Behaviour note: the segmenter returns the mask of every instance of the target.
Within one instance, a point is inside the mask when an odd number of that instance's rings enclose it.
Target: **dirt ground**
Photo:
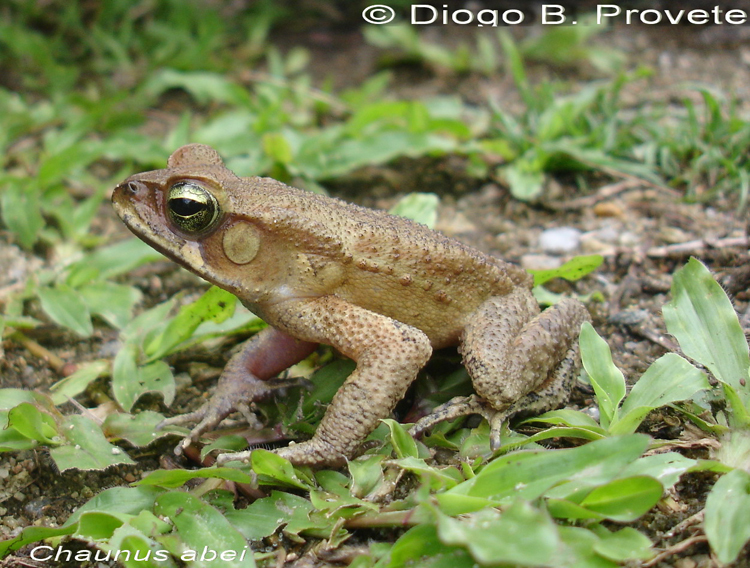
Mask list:
[[[543,202],[528,205],[512,199],[504,186],[468,177],[463,158],[401,160],[385,166],[367,168],[328,186],[332,194],[370,206],[388,208],[400,195],[413,191],[432,191],[441,196],[438,228],[484,251],[531,268],[548,266],[576,254],[602,254],[606,263],[574,288],[579,293],[600,292],[604,301],[589,303],[597,332],[609,342],[616,363],[631,381],[638,378],[652,361],[676,346],[666,333],[660,310],[668,300],[671,274],[695,254],[711,268],[732,296],[745,329],[750,328],[747,287],[749,277],[747,245],[737,244],[746,234],[746,217],[737,213],[735,200],[713,200],[711,205],[681,202],[679,192],[622,179],[592,179],[593,192],[582,197],[569,180],[552,180]],[[653,67],[654,77],[625,87],[625,104],[677,100],[698,95],[685,89],[685,84],[701,82],[737,96],[745,113],[750,107],[750,43],[735,37],[714,37],[686,28],[619,28],[607,37],[607,42],[626,52],[629,61]],[[7,538],[22,526],[62,523],[74,509],[105,488],[134,481],[170,453],[171,440],[132,454],[139,465],[102,472],[58,472],[45,450],[0,455],[0,538]],[[396,68],[394,96],[420,98],[438,94],[457,94],[472,104],[484,104],[489,97],[501,101],[506,108],[518,108],[519,98],[510,76],[458,76],[419,67]],[[378,59],[375,49],[364,44],[358,33],[325,30],[281,37],[282,45],[303,44],[313,52],[311,72],[321,80],[336,68],[340,87],[354,85],[372,73]],[[693,474],[685,476],[670,495],[670,507],[657,508],[637,524],[662,548],[694,535],[696,527],[688,520],[701,510],[703,501],[714,480],[712,475]],[[86,342],[50,325],[28,335],[70,364],[115,355],[117,333],[103,326]],[[46,363],[10,338],[3,343],[4,357],[0,362],[2,386],[43,390],[60,378]],[[185,286],[198,287],[198,282],[165,261],[136,271],[128,280],[146,290],[149,305],[166,299]],[[653,437],[694,442],[701,438],[677,416],[656,411],[642,427]],[[40,262],[7,243],[7,236],[0,233],[0,274],[17,276],[33,270]],[[562,254],[542,249],[539,236],[547,229],[568,227],[578,229],[578,247]],[[656,566],[700,567],[713,565],[706,543],[700,540]],[[123,238],[130,236],[106,204],[97,231]],[[463,31],[430,30],[432,41],[460,41]],[[565,71],[567,80],[588,81],[596,75],[587,69]],[[1,562],[0,566],[34,566],[22,552]],[[570,404],[581,407],[591,403],[592,394],[578,388]],[[708,457],[710,448],[698,442],[684,450],[691,457]],[[530,71],[534,81],[560,72],[535,64]],[[746,552],[737,566],[750,565]],[[696,188],[699,195],[709,188]],[[222,359],[211,362],[221,367]]]

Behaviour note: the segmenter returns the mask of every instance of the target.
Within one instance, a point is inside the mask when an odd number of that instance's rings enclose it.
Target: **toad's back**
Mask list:
[[[335,288],[328,291],[362,307],[419,328],[429,336],[434,348],[455,343],[468,317],[489,297],[506,295],[516,287],[532,288],[532,277],[520,268],[484,254],[425,226],[405,218],[289,187],[273,179],[242,179],[244,187],[243,198],[250,198],[274,210],[278,219],[280,211],[288,211],[298,224],[313,228],[315,239],[309,254],[320,255],[320,261],[339,263],[345,267],[345,276]],[[301,231],[290,231],[290,236],[299,242]],[[322,242],[330,244],[325,251],[319,250]],[[238,209],[249,210],[248,203]]]

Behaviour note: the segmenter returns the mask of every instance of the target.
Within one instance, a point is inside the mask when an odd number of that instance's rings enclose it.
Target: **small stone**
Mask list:
[[[540,270],[557,269],[562,265],[562,261],[559,257],[555,257],[547,255],[537,254],[528,254],[521,256],[520,263],[523,268],[527,270]]]
[[[575,228],[569,227],[561,227],[544,230],[539,238],[539,246],[544,252],[551,253],[563,253],[572,252],[580,246],[581,231]]]
[[[594,214],[598,217],[623,217],[623,211],[622,207],[618,204],[614,202],[600,202],[595,205],[593,209]]]

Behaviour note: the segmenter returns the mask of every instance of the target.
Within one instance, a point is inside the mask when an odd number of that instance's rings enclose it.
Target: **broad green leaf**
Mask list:
[[[595,549],[601,540],[592,531],[581,527],[559,526],[558,529],[564,546],[560,552],[556,565],[562,568],[617,568],[619,564],[604,557],[597,553]]]
[[[400,459],[406,457],[419,458],[419,453],[416,440],[407,432],[401,424],[391,419],[383,419],[382,421],[388,426],[390,433],[390,439],[396,454]]]
[[[279,527],[293,522],[297,527],[309,522],[309,515],[314,509],[309,500],[293,494],[277,491],[272,491],[271,495],[257,500],[244,509],[228,511],[224,515],[230,523],[248,540],[257,541],[273,534]]]
[[[129,343],[124,345],[115,358],[113,366],[113,391],[115,398],[125,411],[129,412],[140,396],[150,392],[158,393],[163,396],[166,405],[170,405],[174,399],[175,391],[174,379],[170,368],[164,361],[156,361],[143,366],[138,365],[136,361],[137,348]]]
[[[116,464],[135,464],[123,450],[107,442],[99,427],[89,418],[82,416],[71,416],[59,432],[66,437],[69,444],[51,449],[50,454],[61,471],[65,471],[69,469],[88,470],[101,470]]]
[[[114,327],[118,329],[124,328],[132,318],[134,306],[142,299],[142,294],[137,288],[106,281],[97,281],[82,286],[78,291],[91,314],[98,315]]]
[[[128,516],[97,511],[95,512],[86,512],[79,516],[79,522],[76,534],[92,540],[101,540],[110,538],[116,529],[123,525],[124,520]]]
[[[179,558],[191,566],[200,567],[214,567],[218,559],[222,566],[249,568],[255,567],[253,552],[245,538],[232,526],[220,511],[188,493],[174,491],[162,495],[157,498],[154,511],[156,515],[169,518],[175,529],[180,542],[177,548],[180,550]],[[213,551],[205,557],[201,557],[203,550]],[[175,554],[178,550],[169,550]],[[190,551],[194,551],[194,555],[190,556]]]
[[[74,373],[56,383],[50,387],[53,402],[57,405],[63,404],[77,395],[81,393],[94,381],[101,376],[107,373],[110,367],[110,363],[105,360],[97,360],[85,364]]]
[[[135,487],[113,487],[102,492],[76,510],[65,523],[65,527],[75,524],[85,512],[106,512],[110,514],[129,515],[138,515],[142,511],[151,509],[156,498],[164,493],[163,489],[147,486],[139,486]]]
[[[707,376],[683,358],[673,353],[669,353],[652,363],[648,369],[637,382],[625,400],[617,414],[617,419],[610,424],[609,431],[614,435],[631,433],[635,431],[647,414],[654,409],[675,402],[689,399],[698,392],[709,388]]]
[[[258,476],[260,483],[267,482],[274,485],[283,484],[305,490],[311,489],[310,483],[299,477],[292,466],[289,461],[271,452],[260,449],[255,449],[251,455],[251,465],[253,470]]]
[[[603,257],[599,255],[588,255],[586,256],[577,256],[556,269],[540,270],[530,270],[534,277],[534,286],[539,286],[555,278],[563,278],[569,281],[575,281],[592,272],[598,268],[603,262]]]
[[[145,446],[160,438],[177,433],[185,434],[185,429],[177,426],[168,427],[157,430],[157,425],[164,420],[164,415],[151,411],[144,411],[137,414],[113,413],[107,416],[102,426],[102,430],[108,438],[124,439],[136,446]]]
[[[40,394],[35,392],[22,389],[12,388],[4,388],[0,390],[0,410],[8,410],[23,403],[33,404],[39,402]],[[5,427],[5,424],[0,424],[0,427]]]
[[[750,360],[747,342],[733,307],[725,292],[701,262],[691,257],[687,265],[674,274],[672,286],[672,301],[664,306],[663,313],[668,330],[678,341],[684,353],[707,367],[718,380],[729,385],[738,393],[743,404],[747,407],[750,400],[750,388],[747,383]]]
[[[49,317],[58,324],[68,328],[83,337],[88,337],[94,332],[89,311],[80,293],[64,285],[53,288],[39,288],[38,293],[42,307]]]
[[[234,312],[237,302],[237,298],[229,292],[214,286],[208,290],[196,301],[182,307],[177,315],[170,321],[162,333],[156,334],[146,346],[145,351],[152,361],[174,352],[175,348],[190,338],[195,330],[204,322],[209,321],[220,323],[231,317]]]
[[[184,72],[173,69],[159,69],[146,82],[143,88],[153,96],[157,96],[170,89],[178,88],[186,91],[200,104],[206,104],[214,102],[230,103],[242,107],[252,105],[249,93],[240,85],[232,82],[226,77],[219,73],[196,71]]]
[[[530,500],[537,498],[561,482],[575,482],[582,486],[593,487],[612,481],[630,463],[636,460],[647,448],[649,438],[644,435],[635,434],[627,436],[606,438],[571,449],[544,451],[521,451],[502,456],[490,463],[474,477],[435,497],[447,514],[459,514],[463,505],[458,495],[476,497],[497,501],[518,497]]]
[[[605,341],[598,335],[590,323],[586,322],[582,326],[580,337],[580,348],[583,365],[589,377],[596,394],[600,410],[600,423],[605,428],[609,428],[610,424],[615,420],[618,406],[625,394],[625,381],[621,371],[614,365],[609,347]]]
[[[710,545],[721,563],[730,563],[735,561],[750,538],[750,474],[740,469],[735,469],[722,477],[714,486],[706,499],[704,529]]]
[[[292,148],[282,133],[267,133],[263,135],[262,142],[264,152],[275,162],[282,164],[289,164],[293,159],[293,153]]]
[[[53,417],[46,413],[39,410],[31,404],[27,403],[22,403],[9,411],[7,428],[12,429],[30,440],[34,440],[46,445],[59,444],[59,440],[52,440],[58,436],[58,430]]]
[[[621,522],[632,522],[650,510],[662,496],[663,492],[662,486],[656,479],[646,476],[640,476],[614,480],[604,485],[595,488],[584,498],[580,505],[585,508],[600,514],[611,520]]]
[[[559,534],[555,525],[547,513],[534,508],[527,502],[517,500],[501,514],[490,508],[467,516],[459,520],[442,515],[438,516],[438,535],[444,544],[466,547],[474,558],[483,565],[502,563],[507,563],[516,566],[544,566],[552,564],[560,546]]]
[[[434,525],[424,523],[410,529],[397,540],[390,552],[390,562],[384,565],[390,568],[476,568],[476,562],[468,552],[462,547],[445,544],[438,538],[437,529]]]
[[[611,532],[601,525],[595,525],[592,529],[595,534],[599,537],[599,542],[594,545],[594,551],[604,557],[617,562],[626,562],[630,560],[646,560],[653,557],[654,553],[652,549],[652,544],[648,537],[631,527],[626,527],[614,532]]]
[[[15,183],[6,182],[3,189],[0,193],[0,212],[3,220],[8,229],[15,234],[22,247],[29,250],[34,245],[45,222],[41,214],[41,209],[39,193],[33,186],[19,180]]]
[[[106,247],[100,247],[69,267],[70,272],[66,282],[72,286],[79,286],[93,279],[102,279],[109,278],[126,273],[143,264],[164,258],[161,254],[139,239],[131,238]]]
[[[665,490],[670,488],[679,481],[681,475],[686,472],[694,468],[698,463],[696,460],[685,457],[675,452],[667,452],[669,453],[654,454],[642,457],[627,466],[622,474],[623,477],[642,476],[649,476],[655,478],[661,483]]]
[[[533,168],[520,158],[509,165],[501,168],[499,172],[508,184],[513,197],[522,201],[529,201],[538,197],[542,192],[545,176],[543,172]]]
[[[239,483],[252,483],[251,477],[245,473],[236,469],[230,468],[204,468],[199,470],[181,470],[177,469],[169,470],[157,470],[152,472],[141,480],[135,483],[135,485],[152,485],[170,489],[180,487],[190,480],[198,478],[209,479],[222,479]]]
[[[347,465],[352,480],[351,489],[352,494],[360,498],[366,497],[369,493],[377,488],[384,480],[382,463],[385,459],[385,456],[379,455],[372,455],[349,461]]]
[[[111,551],[113,556],[119,554],[118,561],[126,568],[175,568],[177,565],[167,551],[150,536],[157,537],[168,532],[172,527],[168,524],[163,522],[148,511],[143,511],[138,517],[130,518],[129,523],[116,528],[109,539],[103,542],[99,540],[95,545],[105,551]],[[145,519],[149,521],[147,526]]]
[[[419,459],[415,457],[407,457],[393,461],[394,463],[403,469],[411,472],[415,474],[423,480],[430,483],[431,490],[439,490],[448,489],[455,486],[464,480],[464,476],[454,467],[443,467],[439,468],[428,465],[423,459]]]
[[[389,211],[392,214],[408,218],[423,224],[433,229],[437,220],[437,211],[439,204],[439,197],[431,193],[410,193],[398,201]]]

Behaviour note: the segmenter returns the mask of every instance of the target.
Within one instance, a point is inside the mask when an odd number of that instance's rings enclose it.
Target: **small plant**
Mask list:
[[[654,362],[626,397],[624,378],[612,362],[607,345],[586,325],[580,338],[584,366],[598,397],[600,424],[582,412],[567,410],[550,412],[524,422],[553,425],[528,438],[509,432],[500,456],[491,459],[487,424],[471,432],[440,427],[422,443],[411,438],[401,425],[388,419],[373,434],[374,448],[349,464],[349,478],[337,472],[294,468],[274,454],[257,449],[246,472],[232,468],[156,471],[133,487],[108,489],[84,506],[62,527],[56,529],[28,528],[18,538],[0,543],[0,555],[41,538],[69,535],[95,544],[102,551],[169,553],[186,561],[199,550],[230,550],[240,554],[249,540],[260,540],[281,530],[288,538],[301,540],[325,534],[334,547],[357,528],[412,526],[392,547],[378,545],[356,565],[390,567],[450,555],[461,565],[588,565],[614,566],[621,562],[650,559],[654,554],[648,538],[630,526],[611,531],[603,522],[631,523],[652,508],[684,473],[702,468],[729,473],[716,484],[706,503],[705,529],[711,545],[723,563],[734,560],[750,536],[744,521],[750,502],[747,473],[716,462],[702,462],[671,452],[643,455],[656,441],[634,431],[650,410],[667,404],[695,418],[690,401],[685,408],[674,405],[710,388],[705,375],[680,356],[669,354]],[[724,445],[728,448],[746,434],[747,388],[740,379],[748,373],[747,346],[727,297],[700,262],[693,260],[674,276],[673,300],[664,308],[668,326],[689,356],[704,363],[721,382],[727,401],[726,415]],[[53,446],[53,457],[63,469],[75,461],[96,469],[129,460],[106,441],[103,432],[141,444],[153,440],[154,412],[106,420],[102,429],[80,417],[62,418],[47,398],[29,393],[5,392],[2,400],[11,400],[0,445],[6,452],[41,444]],[[188,324],[219,316],[211,307],[228,301],[216,289],[164,323],[161,305],[132,322],[146,340],[126,345],[122,352],[145,350],[161,357],[196,334],[176,332]],[[225,482],[260,484],[309,492],[307,498],[277,490],[241,510],[234,509],[230,495],[218,488]],[[324,400],[322,388],[329,394],[351,369],[343,367],[313,378],[313,400]],[[380,502],[405,471],[413,474],[419,486],[399,501]],[[535,442],[562,436],[591,440],[578,448],[551,450],[538,447]],[[429,445],[452,449],[464,457],[460,465],[441,465],[430,460]],[[143,519],[167,515],[172,520],[154,532]],[[206,479],[191,495],[175,489],[194,478]],[[310,416],[316,405],[286,408],[287,416]],[[186,511],[205,519],[205,528],[199,531],[182,516]],[[176,540],[184,558],[166,543]],[[143,390],[125,398],[135,400]],[[225,534],[220,541],[210,535]]]

